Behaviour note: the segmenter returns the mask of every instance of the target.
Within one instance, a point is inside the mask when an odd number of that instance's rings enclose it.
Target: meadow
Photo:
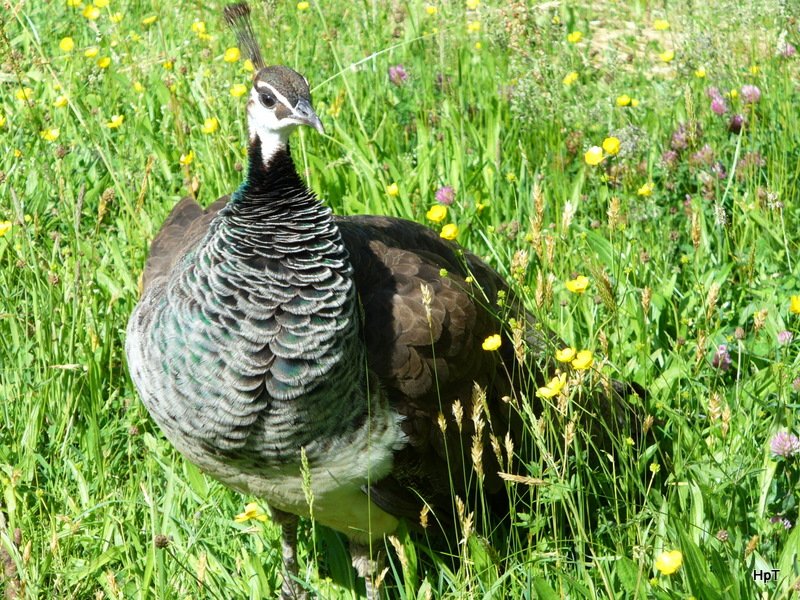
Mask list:
[[[439,0],[293,2],[251,0],[266,62],[287,64],[306,75],[328,135],[303,130],[293,141],[294,157],[312,189],[338,214],[388,214],[422,222],[482,256],[510,281],[529,309],[573,347],[594,353],[588,377],[636,381],[648,390],[643,423],[648,442],[621,436],[602,468],[583,460],[585,435],[572,429],[540,439],[541,458],[508,485],[531,487],[530,510],[518,512],[506,542],[492,546],[468,531],[452,562],[430,551],[425,540],[402,533],[392,540],[384,591],[390,598],[790,598],[800,590],[800,425],[796,416],[800,394],[800,205],[800,6],[789,2],[549,1]],[[279,531],[263,506],[208,479],[179,456],[150,420],[128,377],[123,350],[126,321],[138,298],[140,274],[149,242],[176,201],[190,193],[205,205],[236,188],[244,175],[247,132],[244,109],[251,68],[221,19],[223,1],[169,3],[143,0],[5,0],[0,15],[0,587],[8,598],[275,598],[281,581]],[[301,572],[320,598],[357,598],[343,539],[306,521],[300,530]],[[530,425],[545,432],[565,415],[555,407]]]

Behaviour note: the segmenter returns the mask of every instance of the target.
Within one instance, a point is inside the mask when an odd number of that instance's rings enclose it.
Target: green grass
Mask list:
[[[782,39],[800,46],[797,6],[754,0],[742,9],[738,3],[545,3],[528,7],[484,0],[473,13],[461,2],[436,3],[438,14],[428,15],[422,2],[358,3],[332,0],[299,12],[293,2],[256,3],[256,28],[268,62],[286,63],[307,75],[328,136],[304,132],[294,140],[295,156],[311,187],[339,214],[383,213],[423,221],[439,186],[452,185],[457,197],[445,221],[459,225],[458,242],[481,255],[511,280],[529,308],[571,345],[595,351],[597,375],[638,381],[650,391],[646,408],[664,454],[618,439],[615,458],[598,471],[583,460],[581,431],[566,451],[557,410],[542,414],[541,458],[520,475],[542,478],[506,543],[495,544],[501,565],[477,535],[456,551],[466,559],[455,565],[431,553],[424,541],[399,534],[386,585],[391,597],[656,598],[785,598],[800,577],[797,492],[800,480],[799,458],[775,459],[769,442],[778,431],[798,432],[800,315],[790,313],[790,296],[800,294],[798,259],[800,158],[800,59],[776,53]],[[180,8],[143,0],[112,0],[94,22],[62,1],[9,3],[0,14],[0,220],[12,223],[0,240],[0,490],[0,585],[11,598],[257,598],[274,596],[280,584],[278,528],[270,522],[233,523],[248,501],[199,473],[173,450],[147,416],[127,375],[123,349],[125,324],[138,296],[138,279],[149,242],[178,198],[193,192],[204,205],[233,190],[241,179],[246,135],[243,100],[228,93],[232,84],[249,82],[243,63],[221,60],[233,39],[221,21],[221,1],[182,3]],[[321,597],[351,597],[349,560],[341,538],[307,523],[300,533],[302,572]],[[762,97],[752,106],[726,96],[727,115],[711,112],[706,87],[740,91],[744,84],[757,85]],[[584,163],[584,152],[612,134],[621,139],[622,151],[594,168]],[[663,158],[680,123],[700,124],[669,165]],[[660,575],[654,566],[657,555],[680,548],[684,564],[674,575]],[[592,281],[585,295],[569,294],[563,282],[583,273]],[[725,372],[711,363],[718,346],[726,343],[733,363]],[[388,67],[402,63],[410,77],[399,87],[388,80]],[[753,583],[752,569],[779,569],[778,581]],[[727,131],[732,111],[747,116],[740,136]],[[215,117],[221,125],[214,134],[202,134],[203,119]],[[205,20],[208,40],[191,31],[194,20]],[[639,101],[635,108],[615,105],[622,93]],[[75,39],[71,54],[58,49],[64,36]],[[653,21],[668,18],[669,31],[654,31]],[[21,88],[32,89],[27,104],[14,96]],[[116,130],[105,126],[118,113],[125,119]],[[54,127],[59,137],[49,142],[39,132]],[[561,83],[570,70],[580,73],[572,86]],[[796,339],[779,344],[778,333],[789,330]],[[576,29],[584,33],[577,45],[565,40]],[[658,58],[668,48],[676,55],[668,64]],[[67,106],[53,107],[59,94],[69,97]],[[651,196],[636,193],[652,180]]]

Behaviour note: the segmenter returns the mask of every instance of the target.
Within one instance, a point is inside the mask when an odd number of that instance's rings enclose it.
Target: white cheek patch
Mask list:
[[[260,143],[263,162],[266,166],[278,150],[286,147],[288,138],[292,128],[280,124],[273,111],[263,106],[259,100],[257,90],[252,90],[251,95],[251,100],[248,105],[248,122],[249,138],[251,142],[258,136]]]

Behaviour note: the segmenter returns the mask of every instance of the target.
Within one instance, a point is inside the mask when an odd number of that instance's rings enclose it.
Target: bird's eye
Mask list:
[[[267,108],[271,108],[275,106],[276,101],[274,97],[270,94],[266,93],[259,93],[259,99],[261,104]]]

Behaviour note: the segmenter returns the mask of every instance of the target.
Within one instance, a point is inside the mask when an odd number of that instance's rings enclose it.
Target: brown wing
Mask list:
[[[155,281],[167,275],[177,260],[198,243],[205,234],[212,219],[227,203],[230,197],[227,195],[220,198],[204,210],[192,197],[184,197],[172,210],[151,244],[143,273],[142,290],[146,291]]]
[[[372,499],[386,511],[417,522],[423,499],[442,513],[451,509],[453,492],[463,496],[474,487],[475,476],[470,456],[475,428],[470,418],[477,384],[486,394],[486,411],[481,411],[485,424],[481,440],[485,490],[490,494],[502,490],[502,483],[497,476],[498,466],[489,443],[489,432],[502,440],[507,430],[519,428],[513,407],[502,399],[513,391],[509,375],[517,372],[511,342],[505,338],[499,352],[485,352],[481,346],[486,337],[502,331],[497,302],[498,291],[503,290],[509,303],[513,302],[501,277],[477,258],[423,226],[403,220],[381,217],[359,216],[337,220],[351,258],[364,317],[364,335],[370,369],[377,375],[394,408],[405,417],[402,425],[410,443],[396,454],[392,475],[369,487]],[[464,413],[460,431],[453,414],[453,403],[459,401]],[[444,433],[439,426],[440,412],[448,423]],[[428,313],[421,288],[429,289]],[[532,341],[539,346],[547,345],[544,335]]]

